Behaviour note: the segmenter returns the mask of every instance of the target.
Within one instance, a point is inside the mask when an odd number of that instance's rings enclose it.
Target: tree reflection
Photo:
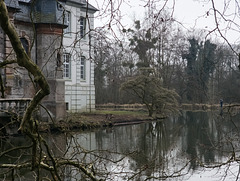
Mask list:
[[[130,160],[130,169],[135,173],[136,177],[142,177],[140,176],[149,177],[157,173],[158,177],[166,177],[166,172],[169,168],[168,164],[169,158],[169,153],[173,152],[173,143],[176,143],[179,138],[181,127],[178,123],[176,119],[172,119],[171,121],[167,120],[148,123],[144,124],[128,126],[124,127],[113,128],[110,134],[101,134],[101,132],[96,132],[96,140],[101,149],[104,147],[98,143],[106,142],[106,138],[108,143],[113,143],[118,146],[113,147],[108,145],[108,149],[111,147],[111,152],[115,147],[115,151],[124,155]],[[105,138],[105,141],[101,140]]]
[[[15,136],[8,136],[10,137],[5,136],[0,138],[0,165],[2,166],[0,170],[0,180],[25,180],[27,181],[36,180],[36,173],[39,172],[40,180],[44,180],[44,178],[52,178],[51,171],[40,168],[37,170],[32,170],[30,166],[29,161],[32,156],[32,145],[31,140],[27,137],[17,135]],[[62,135],[57,135],[51,136],[49,133],[46,137],[46,141],[51,149],[51,153],[56,159],[63,158],[66,146],[66,142],[65,135],[61,134]],[[64,177],[61,169],[59,169],[59,173],[62,179]],[[22,166],[17,167],[13,167],[14,164]],[[47,160],[43,160],[48,163],[50,161],[46,159]],[[46,151],[45,149],[42,150]]]
[[[152,178],[157,180],[169,177],[174,177],[181,174],[187,174],[190,170],[194,172],[204,165],[209,165],[210,166],[214,163],[223,162],[222,158],[227,156],[233,150],[229,141],[232,133],[232,127],[231,123],[218,119],[221,118],[218,114],[213,112],[188,112],[183,112],[182,116],[169,118],[168,120],[161,121],[129,126],[112,128],[110,134],[98,132],[96,136],[97,140],[97,144],[106,142],[106,137],[108,139],[107,143],[111,143],[106,147],[102,146],[100,147],[106,150],[114,150],[128,160],[129,164],[129,178],[138,180],[143,178],[148,179]],[[230,143],[234,143],[232,139]]]
[[[209,118],[207,112],[189,112],[189,110],[186,114],[186,121],[187,133],[186,140],[187,144],[186,153],[189,155],[190,159],[190,165],[189,169],[191,169],[195,170],[198,166],[198,159],[205,162],[214,162],[214,151],[212,148],[212,141],[214,140],[212,131],[209,128]]]
[[[207,112],[183,112],[181,116],[172,117],[165,120],[134,125],[116,127],[93,131],[72,133],[68,134],[67,141],[64,134],[56,135],[47,135],[46,139],[54,157],[63,160],[68,163],[73,163],[73,161],[83,166],[88,170],[82,170],[70,164],[60,169],[61,175],[64,180],[86,180],[88,176],[81,174],[86,171],[90,171],[95,174],[98,179],[111,180],[162,180],[168,178],[180,177],[184,180],[184,175],[196,174],[203,167],[213,169],[217,167],[226,166],[225,172],[226,176],[233,168],[229,165],[234,162],[239,166],[238,161],[240,161],[239,154],[239,116],[228,116],[225,112],[222,117],[218,114]],[[1,139],[1,147],[0,164],[8,161],[8,163],[24,163],[31,155],[31,146],[29,141],[24,137],[5,137],[5,139]],[[33,179],[33,173],[28,170],[21,169],[21,173],[14,173],[21,175],[21,179]],[[0,170],[0,180],[4,176],[11,177],[12,169]],[[42,178],[50,173],[42,172]],[[235,178],[239,171],[234,171]],[[10,150],[14,147],[19,148],[16,150]]]

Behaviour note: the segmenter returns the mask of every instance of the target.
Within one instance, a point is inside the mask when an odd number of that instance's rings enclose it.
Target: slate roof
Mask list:
[[[19,5],[18,0],[5,0],[5,3],[8,8],[20,9],[18,8],[20,8]]]
[[[88,7],[88,9],[93,11],[97,11],[99,10],[90,4],[89,3],[87,4],[86,0],[67,0],[67,2],[68,2],[80,5],[81,7],[87,9]]]
[[[93,11],[97,11],[99,10],[90,4],[89,3],[87,4],[86,0],[66,0],[67,2],[79,5],[83,8],[87,9],[88,7],[88,9]],[[21,8],[19,6],[19,2],[28,3],[29,3],[33,0],[5,0],[6,5],[11,8],[15,8],[17,9]]]
[[[19,0],[17,1],[29,3],[31,0]]]

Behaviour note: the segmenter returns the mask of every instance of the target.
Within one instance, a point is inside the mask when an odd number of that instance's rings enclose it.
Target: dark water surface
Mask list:
[[[88,163],[90,169],[102,178],[109,180],[188,180],[193,181],[202,180],[206,181],[219,180],[238,180],[240,167],[237,161],[239,156],[240,144],[239,140],[240,138],[240,114],[231,114],[224,113],[222,117],[218,113],[208,112],[183,112],[181,116],[176,116],[162,121],[152,122],[134,125],[122,126],[85,132],[75,132],[68,135],[52,135],[46,137],[53,151],[56,155],[64,153],[65,157],[72,160],[77,160],[82,163]],[[70,167],[64,168],[64,176],[63,180],[67,181],[80,180],[85,180],[83,175],[79,174],[78,170]],[[8,143],[15,144],[19,146],[28,145],[24,138],[20,137],[9,138]],[[4,144],[2,140],[1,150],[5,150],[8,144]],[[27,159],[28,153],[22,153],[22,159]],[[10,158],[1,158],[0,164]]]
[[[108,158],[109,160],[99,159],[100,164],[96,167],[100,168],[104,166],[104,169],[111,173],[108,177],[109,180],[142,180],[146,179],[153,180],[199,180],[238,180],[238,172],[240,168],[238,163],[229,161],[233,154],[238,157],[240,145],[239,139],[240,130],[238,130],[240,125],[239,115],[233,114],[225,114],[221,117],[218,113],[208,112],[185,112],[180,116],[172,117],[166,120],[135,125],[116,127],[110,129],[100,130],[94,132],[82,133],[77,133],[73,136],[78,139],[77,143],[88,150],[107,150],[111,152],[100,152],[103,158]],[[72,147],[75,147],[75,143],[72,142]],[[91,158],[88,160],[94,161]],[[109,161],[113,160],[117,162]]]

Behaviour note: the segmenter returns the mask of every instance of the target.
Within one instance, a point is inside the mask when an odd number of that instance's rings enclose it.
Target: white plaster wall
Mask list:
[[[71,53],[71,79],[65,79],[65,102],[67,102],[69,106],[69,110],[73,112],[86,111],[91,111],[95,109],[95,97],[94,74],[94,64],[89,58],[89,37],[87,36],[83,39],[79,39],[80,25],[79,20],[81,16],[86,18],[86,12],[83,12],[78,8],[70,6],[66,6],[65,9],[71,12],[71,30],[72,32],[70,36],[68,35],[63,37],[64,53]],[[80,71],[80,66],[77,61],[80,60],[81,55],[86,58],[86,80],[80,80],[78,72]],[[86,21],[86,32],[89,32],[89,21],[92,29],[94,25],[93,22],[93,14],[87,14],[91,18]]]

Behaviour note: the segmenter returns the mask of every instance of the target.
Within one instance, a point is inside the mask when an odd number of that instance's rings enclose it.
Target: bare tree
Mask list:
[[[3,169],[3,174],[11,173],[10,175],[13,180],[16,176],[15,170],[25,169],[32,173],[36,173],[36,180],[41,180],[42,176],[41,174],[43,169],[50,174],[53,180],[62,180],[60,173],[61,167],[64,165],[71,165],[78,168],[83,171],[86,175],[93,180],[97,180],[95,176],[88,170],[82,165],[74,161],[69,160],[65,160],[62,155],[60,160],[55,157],[46,141],[39,132],[39,128],[38,121],[33,116],[33,112],[39,105],[41,101],[45,96],[49,95],[50,91],[49,85],[45,77],[39,67],[32,61],[30,57],[26,52],[22,44],[14,26],[10,20],[8,11],[4,1],[2,0],[0,2],[0,23],[1,27],[8,37],[10,41],[14,51],[16,55],[16,59],[9,61],[5,61],[1,62],[1,66],[9,65],[15,63],[24,68],[33,76],[35,84],[38,88],[38,90],[24,113],[19,129],[21,133],[29,138],[29,141],[25,145],[27,146],[14,146],[9,149],[3,151],[0,156],[1,157],[8,155],[11,151],[18,151],[21,153],[25,152],[32,156],[27,160],[21,160],[21,156],[25,155],[20,153],[18,162],[8,163],[4,163],[0,164],[1,169]]]
[[[45,138],[39,131],[39,127],[38,120],[33,117],[33,112],[44,98],[50,93],[49,85],[44,75],[37,65],[34,63],[26,52],[15,28],[10,21],[7,9],[3,0],[0,0],[0,24],[2,29],[8,36],[16,56],[13,60],[6,60],[0,63],[1,67],[15,63],[27,70],[31,75],[36,85],[37,91],[25,112],[19,129],[28,138],[23,140],[23,146],[16,146],[9,142],[4,146],[5,150],[1,150],[0,158],[7,157],[12,157],[11,153],[17,151],[19,155],[15,155],[17,159],[12,162],[0,163],[1,174],[6,175],[13,180],[18,176],[20,170],[27,170],[31,175],[31,179],[40,180],[43,178],[42,173],[47,173],[44,179],[61,180],[66,175],[65,170],[75,171],[87,179],[96,180],[106,179],[110,174],[105,164],[102,159],[109,162],[122,164],[126,156],[121,156],[116,160],[108,157],[110,152],[105,152],[101,155],[97,155],[95,151],[88,151],[83,148],[81,144],[77,142],[78,137],[71,140],[74,144],[61,148],[62,144],[66,144],[66,140],[62,139],[61,144],[55,143],[55,147],[51,145],[53,141],[48,142]],[[161,81],[155,77],[151,77],[149,74],[125,83],[126,88],[130,88],[138,94],[139,90],[143,92],[148,91],[148,94],[139,95],[149,108],[150,115],[158,109],[163,110],[169,106],[170,110],[169,102],[175,106],[177,94],[173,91],[167,90],[161,86]],[[115,23],[121,25],[119,17],[121,16],[119,7],[123,1],[116,1],[117,6],[114,6],[114,1],[104,1],[106,4],[106,8],[103,12],[102,17],[106,12],[111,15],[107,26],[110,30]],[[216,24],[214,31],[218,31],[223,38],[227,40],[219,26],[219,20],[217,14],[219,13],[223,19],[235,25],[239,25],[233,21],[229,21],[224,17],[225,13],[220,13],[215,6],[214,0],[211,0]],[[161,9],[153,16],[153,28],[157,25],[161,19],[159,17],[169,1],[165,1]],[[137,173],[122,172],[116,174],[129,175],[129,180],[136,178],[148,168],[142,166]],[[231,143],[233,142],[228,142],[232,148],[232,154],[228,161],[216,166],[220,166],[234,161],[238,162],[239,160],[235,153],[235,148]],[[148,176],[146,180],[153,178],[158,179],[164,179],[168,177],[176,177],[180,174],[182,169],[171,174],[157,177]],[[121,63],[122,51],[113,52],[112,56]],[[168,43],[167,38],[165,44],[160,44],[160,52],[164,47]],[[155,2],[150,0],[146,2],[146,7]],[[169,65],[167,70],[169,77],[172,70]],[[229,43],[236,56],[238,54],[234,47]],[[167,64],[171,62],[171,60],[165,62],[163,57],[160,62]],[[67,155],[70,148],[73,153],[72,155]],[[60,150],[58,154],[54,153],[53,149]],[[91,158],[89,155],[94,156],[87,162],[83,159]],[[168,57],[172,52],[168,51],[165,55]],[[1,86],[2,97],[4,95],[3,86]],[[147,103],[143,96],[148,96]],[[111,75],[114,76],[114,71],[111,70]],[[236,2],[237,8],[239,10],[238,2]],[[112,154],[118,155],[117,151]],[[103,163],[100,167],[98,163]],[[152,86],[156,89],[151,90]],[[117,44],[111,44],[113,47]],[[151,132],[152,127],[148,130]],[[160,36],[162,39],[166,37]],[[146,53],[143,57],[146,58]],[[106,11],[110,8],[109,12]],[[147,49],[144,53],[148,52]],[[166,47],[169,49],[172,47]],[[74,138],[70,136],[70,139]],[[129,152],[127,156],[131,154]]]

